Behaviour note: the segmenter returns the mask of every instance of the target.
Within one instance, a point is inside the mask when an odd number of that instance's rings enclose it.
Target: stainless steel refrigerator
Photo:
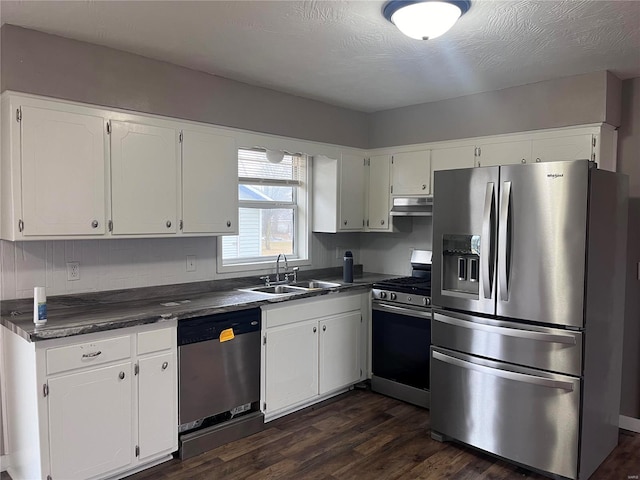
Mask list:
[[[582,160],[442,171],[435,172],[433,224],[431,388],[432,437],[439,439],[455,439],[537,471],[556,476],[587,479],[617,444],[621,377],[627,210],[627,176],[597,169],[595,163]]]

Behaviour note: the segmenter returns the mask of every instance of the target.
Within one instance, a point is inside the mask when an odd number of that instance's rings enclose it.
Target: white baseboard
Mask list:
[[[623,429],[635,432],[640,434],[640,418],[637,418],[620,415],[619,420],[619,427]]]
[[[0,472],[5,471],[7,470],[9,461],[9,457],[5,455],[0,455]]]

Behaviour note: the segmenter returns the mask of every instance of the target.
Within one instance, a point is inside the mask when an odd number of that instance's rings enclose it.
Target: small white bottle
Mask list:
[[[42,326],[46,324],[47,320],[47,315],[46,292],[45,287],[34,287],[34,315],[33,319],[36,326]]]

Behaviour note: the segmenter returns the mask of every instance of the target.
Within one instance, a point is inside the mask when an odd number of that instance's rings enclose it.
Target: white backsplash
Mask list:
[[[412,230],[408,233],[403,232],[393,233],[361,233],[361,244],[360,259],[366,271],[371,272],[401,275],[411,275],[410,261],[412,249],[432,250],[432,217],[415,217],[410,220],[412,224]]]
[[[17,242],[0,241],[0,290],[2,300],[33,297],[33,286],[46,286],[48,295],[57,295],[194,282],[241,276],[251,276],[252,272],[221,275],[216,273],[216,237],[198,237],[194,238],[87,240]],[[311,234],[312,265],[301,269],[333,267],[342,265],[343,250],[352,250],[356,263],[361,263],[360,244],[360,234]],[[67,281],[67,262],[78,262],[80,266],[80,280]],[[186,255],[194,255],[196,259],[196,271],[186,272]]]

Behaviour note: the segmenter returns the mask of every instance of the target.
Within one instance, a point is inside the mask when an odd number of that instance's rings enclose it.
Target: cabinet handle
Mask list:
[[[380,223],[382,224],[380,225],[382,225],[386,224],[385,223],[384,219],[383,221],[382,219]]]
[[[537,162],[541,162],[541,159],[540,158],[536,158],[535,162],[536,161]]]
[[[125,378],[125,374],[124,371],[122,371],[119,373],[119,377],[121,380]]]
[[[421,188],[423,189],[421,190],[425,190],[426,188],[426,184],[422,184]]]
[[[168,366],[168,362],[164,361],[166,362],[163,362],[162,366],[162,370],[166,370]]]
[[[313,333],[316,333],[317,329],[316,327],[313,327]]]
[[[326,325],[323,325],[323,331],[326,331]]]
[[[347,221],[346,219],[344,222],[345,227],[346,226],[348,222]]]
[[[82,358],[93,358],[98,356],[103,352],[99,351],[96,351],[98,352],[94,352],[85,354],[82,355]]]
[[[228,226],[226,227],[231,227],[231,221],[227,221],[226,225]]]
[[[522,164],[525,164],[526,163],[526,159],[524,157],[521,161]]]
[[[97,220],[93,220],[91,224],[92,228],[94,228],[94,229],[98,227],[99,226],[99,222]]]
[[[170,220],[167,220],[166,223],[166,227],[169,228],[171,227],[172,223]]]

